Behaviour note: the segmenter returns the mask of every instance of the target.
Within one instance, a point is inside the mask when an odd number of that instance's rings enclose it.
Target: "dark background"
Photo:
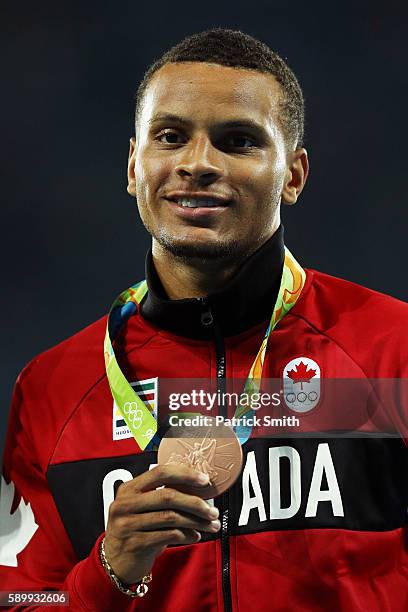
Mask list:
[[[238,28],[263,40],[287,60],[304,87],[307,109],[307,144],[311,165],[310,180],[297,206],[283,210],[287,244],[302,263],[406,300],[407,294],[404,265],[406,260],[407,152],[407,10],[387,3],[358,6],[340,13],[326,3],[218,2],[75,2],[43,0],[39,3],[6,2],[0,8],[1,50],[2,290],[2,344],[0,438],[1,451],[13,382],[21,368],[34,356],[103,315],[118,292],[143,277],[144,256],[150,242],[138,218],[135,202],[126,194],[126,169],[129,137],[133,134],[133,95],[147,65],[185,35],[215,26]]]

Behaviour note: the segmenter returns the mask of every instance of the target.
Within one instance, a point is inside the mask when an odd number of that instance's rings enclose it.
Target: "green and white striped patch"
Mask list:
[[[158,377],[138,381],[130,382],[130,385],[154,416],[157,420],[158,385]],[[133,437],[132,433],[129,429],[115,401],[113,403],[113,440],[120,440]]]

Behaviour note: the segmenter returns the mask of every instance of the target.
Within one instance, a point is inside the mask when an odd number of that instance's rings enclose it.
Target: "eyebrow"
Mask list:
[[[166,113],[159,113],[149,120],[148,122],[150,125],[160,121],[168,121],[180,123],[180,124],[191,125],[192,122],[177,115]]]
[[[252,119],[237,118],[219,122],[215,125],[219,128],[246,128],[265,135],[265,128]],[[180,124],[189,127],[194,123],[190,120],[174,114],[164,113],[159,113],[147,122],[151,125],[155,123],[167,121]]]

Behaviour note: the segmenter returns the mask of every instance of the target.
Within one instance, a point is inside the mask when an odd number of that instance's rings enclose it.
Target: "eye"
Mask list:
[[[182,142],[182,138],[180,134],[174,131],[168,130],[169,131],[161,132],[155,139],[164,144],[179,144]]]
[[[226,146],[233,148],[249,148],[254,147],[256,143],[255,143],[254,139],[242,134],[231,134],[226,138],[225,142]]]

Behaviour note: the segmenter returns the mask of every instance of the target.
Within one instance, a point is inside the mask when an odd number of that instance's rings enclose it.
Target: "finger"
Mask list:
[[[220,521],[216,520],[210,521],[202,519],[198,519],[192,515],[186,514],[181,514],[173,510],[164,510],[160,511],[142,514],[137,515],[137,519],[134,524],[137,531],[154,531],[160,529],[191,529],[213,533],[219,532],[220,527]]]
[[[117,501],[116,505],[118,514],[126,515],[131,514],[138,514],[155,511],[166,510],[173,510],[192,514],[203,519],[212,520],[218,518],[219,513],[218,509],[210,505],[204,500],[197,496],[187,494],[171,488],[165,488],[140,494],[127,495],[127,497]]]
[[[178,464],[171,464],[167,465],[159,465],[149,471],[145,472],[128,483],[126,483],[137,491],[143,492],[151,490],[164,485],[170,486],[185,485],[195,486],[201,488],[209,483],[209,479],[208,475],[197,471],[187,466]]]
[[[173,546],[197,543],[201,539],[201,535],[198,531],[187,529],[170,529],[172,530],[154,531],[149,533],[149,545],[153,547],[158,547],[171,545]]]

